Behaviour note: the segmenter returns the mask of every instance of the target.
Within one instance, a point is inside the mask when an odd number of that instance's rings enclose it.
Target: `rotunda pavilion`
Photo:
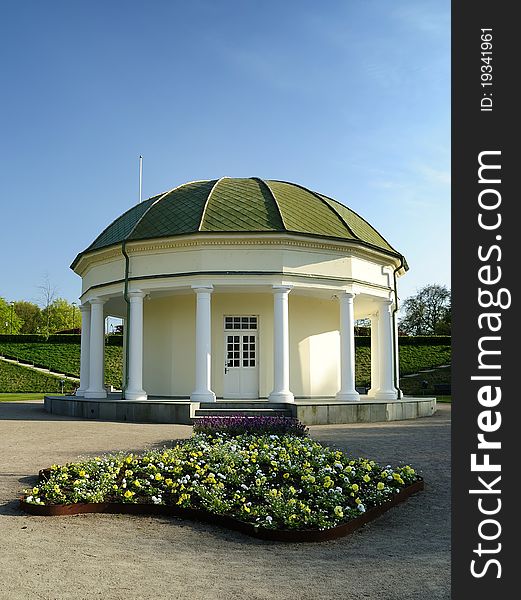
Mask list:
[[[366,220],[338,201],[294,183],[270,180],[225,177],[215,180],[189,182],[137,204],[113,221],[70,266],[82,279],[81,384],[75,396],[98,400],[108,396],[104,382],[104,320],[108,315],[124,319],[123,399],[137,402],[159,398],[213,403],[217,398],[238,400],[264,399],[278,403],[293,403],[296,398],[326,398],[348,403],[361,400],[355,385],[355,320],[366,318],[371,320],[371,386],[367,395],[375,400],[392,401],[399,399],[396,311],[396,280],[408,270],[406,260]]]

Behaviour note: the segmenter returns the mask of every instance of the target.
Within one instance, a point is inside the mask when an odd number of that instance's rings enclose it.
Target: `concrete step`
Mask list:
[[[287,409],[288,407],[284,403],[270,402],[266,400],[218,400],[215,402],[201,402],[199,408],[204,409],[278,409]]]
[[[195,412],[195,418],[199,417],[216,416],[247,416],[251,417],[256,416],[291,416],[291,410],[283,408],[213,408],[209,408],[197,409]]]

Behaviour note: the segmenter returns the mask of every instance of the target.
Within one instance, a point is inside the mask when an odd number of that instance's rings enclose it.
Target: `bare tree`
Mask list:
[[[42,307],[42,311],[45,316],[45,335],[49,335],[50,331],[51,307],[57,296],[57,289],[55,285],[51,283],[48,272],[46,273],[43,280],[42,284],[38,286],[40,299]]]

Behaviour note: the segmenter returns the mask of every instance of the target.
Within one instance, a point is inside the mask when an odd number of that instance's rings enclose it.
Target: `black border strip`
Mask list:
[[[185,519],[200,521],[222,526],[264,540],[287,542],[318,542],[336,539],[350,534],[383,514],[393,507],[403,502],[410,496],[424,490],[424,483],[422,479],[399,491],[391,500],[380,506],[369,509],[361,516],[333,528],[322,530],[275,530],[253,525],[228,516],[214,514],[203,510],[189,509],[172,506],[148,504],[114,503],[97,503],[58,505],[42,505],[28,504],[21,497],[19,506],[29,514],[40,516],[68,516],[83,513],[138,514],[168,515]]]

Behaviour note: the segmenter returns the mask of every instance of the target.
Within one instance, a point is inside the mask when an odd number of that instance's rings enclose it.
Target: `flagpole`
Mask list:
[[[139,201],[141,204],[142,200],[142,186],[143,166],[143,158],[141,154],[139,157]]]

